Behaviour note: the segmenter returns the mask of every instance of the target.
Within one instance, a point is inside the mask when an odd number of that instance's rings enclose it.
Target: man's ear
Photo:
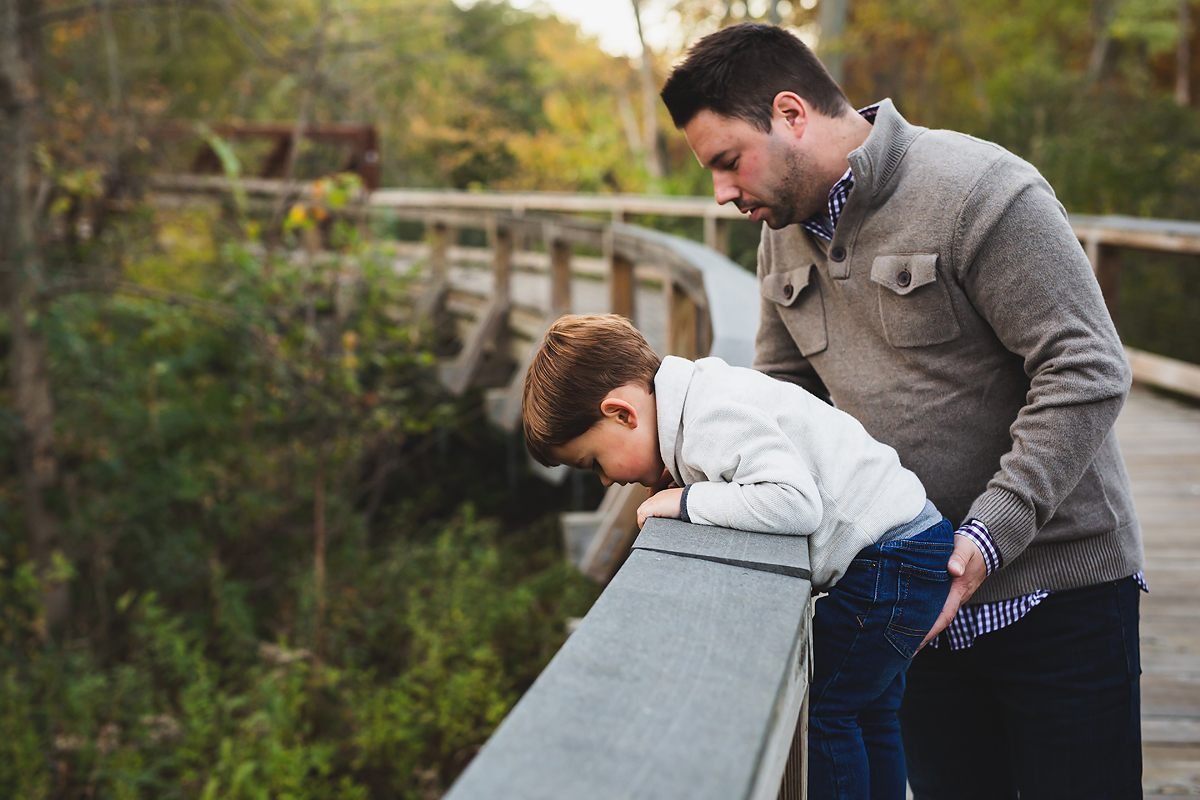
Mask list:
[[[791,133],[798,138],[802,136],[807,126],[810,110],[805,101],[794,92],[785,91],[777,94],[774,99],[772,106],[772,113],[773,121],[781,121]]]
[[[603,415],[620,423],[632,429],[637,427],[638,423],[637,409],[630,403],[610,393],[601,403],[601,410]]]

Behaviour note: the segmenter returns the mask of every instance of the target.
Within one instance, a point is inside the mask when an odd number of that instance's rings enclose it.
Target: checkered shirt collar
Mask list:
[[[854,177],[851,167],[842,176],[835,184],[828,195],[828,212],[816,214],[801,222],[802,226],[814,234],[827,240],[831,240],[838,220],[854,185]],[[879,108],[879,104],[875,104],[857,111],[860,115],[869,122],[873,124]]]

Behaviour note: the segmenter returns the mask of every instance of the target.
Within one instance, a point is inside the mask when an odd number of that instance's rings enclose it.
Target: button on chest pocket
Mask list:
[[[773,273],[764,277],[759,288],[762,296],[776,305],[776,310],[802,355],[807,357],[825,350],[828,345],[824,305],[815,265],[809,265],[782,273]]]
[[[916,347],[934,345],[954,340],[960,335],[961,330],[953,312],[948,289],[941,280],[936,268],[937,254],[906,254],[875,257],[869,278],[878,285],[879,314],[887,341],[894,347]]]

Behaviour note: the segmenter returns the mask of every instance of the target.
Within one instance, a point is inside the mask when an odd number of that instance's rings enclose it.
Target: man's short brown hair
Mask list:
[[[602,416],[601,403],[610,391],[625,385],[638,385],[653,394],[655,377],[661,362],[639,331],[624,316],[609,315],[564,315],[550,327],[528,370],[523,391],[523,421],[526,441],[530,454],[546,467],[556,463],[548,451],[564,445],[587,432]]]
[[[725,117],[744,120],[765,133],[770,133],[774,99],[780,92],[791,91],[808,101],[822,115],[837,118],[850,109],[848,99],[821,62],[799,38],[783,28],[757,23],[740,23],[719,30],[703,38],[690,48],[684,61],[671,72],[660,94],[677,128],[683,129],[700,111],[708,110]]]

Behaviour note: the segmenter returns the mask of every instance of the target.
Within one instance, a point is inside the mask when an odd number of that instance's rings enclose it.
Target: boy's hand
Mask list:
[[[653,496],[664,489],[676,486],[673,478],[669,470],[664,469],[663,474],[655,484],[649,487],[648,496]]]
[[[651,517],[658,517],[680,519],[680,504],[683,491],[680,487],[661,491],[652,496],[640,505],[637,511],[637,520],[639,529],[644,526],[647,519]]]

